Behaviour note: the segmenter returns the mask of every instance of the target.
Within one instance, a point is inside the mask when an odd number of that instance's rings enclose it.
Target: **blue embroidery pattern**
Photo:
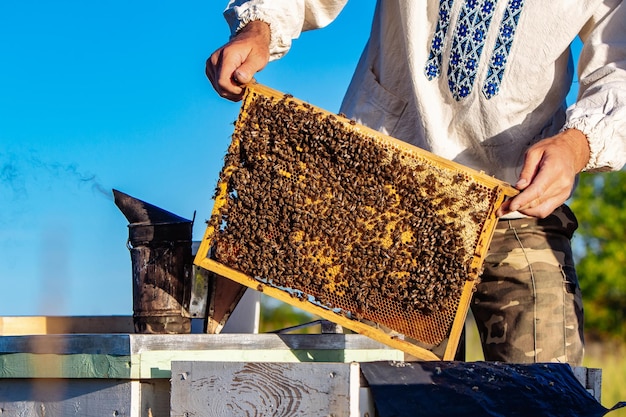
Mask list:
[[[449,88],[455,100],[460,101],[471,93],[474,84],[486,37],[498,0],[466,0],[460,11],[459,18],[455,28],[449,60],[447,76]],[[482,92],[488,100],[499,93],[508,58],[525,0],[508,0],[502,21],[498,30],[498,36],[491,56]],[[443,49],[444,41],[449,29],[451,17],[451,11],[454,0],[439,0],[439,19],[431,43],[430,53],[424,70],[427,78],[431,80],[440,76],[442,71]]]
[[[453,41],[448,70],[448,86],[454,98],[458,101],[466,97],[471,93],[487,33],[494,11],[497,0],[466,0],[460,14]]]
[[[434,36],[431,43],[431,47],[428,60],[426,65],[425,72],[426,76],[430,80],[439,76],[441,71],[442,57],[442,48],[444,39],[447,33],[450,21],[450,11],[453,4],[453,0],[440,0],[439,13],[439,17]]]
[[[485,82],[482,91],[485,97],[489,99],[498,94],[501,84],[508,57],[516,30],[518,25],[520,15],[524,4],[524,0],[509,0],[499,31],[498,37],[492,54]]]

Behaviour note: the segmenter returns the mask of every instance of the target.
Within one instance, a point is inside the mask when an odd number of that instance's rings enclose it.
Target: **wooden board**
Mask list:
[[[236,363],[174,362],[172,366],[172,380],[171,417],[194,416],[198,417],[245,416],[263,415],[280,416],[359,416],[359,410],[359,365],[355,363],[310,364],[278,363]]]
[[[9,336],[0,337],[0,378],[83,378],[154,379],[171,377],[171,361],[198,360],[213,362],[360,362],[384,360],[404,360],[403,351],[393,349],[361,335],[326,334],[316,335],[283,334],[153,335],[134,334],[124,335],[98,335],[80,334],[76,335],[55,335]]]
[[[211,288],[208,303],[208,311],[206,325],[206,333],[213,334],[220,333],[228,319],[229,319],[247,289],[247,287],[236,282],[212,273]]]
[[[76,416],[87,417],[115,416],[136,417],[169,417],[170,404],[169,397],[170,384],[168,380],[154,380],[149,382],[93,379],[0,379],[0,410],[3,417],[14,417],[35,416],[58,417]]]
[[[247,289],[248,288],[233,281],[219,276],[205,269],[192,265],[191,299],[189,305],[189,310],[193,318],[198,318],[203,319],[203,327],[202,331],[209,334],[215,334],[220,333],[234,311]],[[192,247],[192,251],[195,256],[199,242],[193,242]]]
[[[134,333],[133,316],[6,316],[0,318],[0,336],[24,335],[58,334],[87,333],[91,334],[106,333]]]

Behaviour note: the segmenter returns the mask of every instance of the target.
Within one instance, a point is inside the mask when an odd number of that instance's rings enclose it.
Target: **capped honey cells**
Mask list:
[[[258,281],[258,290],[271,286],[350,319],[371,321],[429,345],[437,345],[445,338],[465,284],[478,278],[480,263],[476,261],[476,248],[487,218],[492,214],[497,193],[464,172],[431,161],[395,142],[383,140],[343,116],[328,113],[286,95],[275,97],[253,93],[239,116],[220,176],[215,197],[216,205],[208,223],[212,230],[210,256],[213,260],[241,272]]]

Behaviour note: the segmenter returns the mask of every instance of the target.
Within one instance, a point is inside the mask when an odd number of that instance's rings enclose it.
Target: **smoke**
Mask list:
[[[94,193],[102,196],[111,201],[113,201],[113,197],[110,189],[105,188],[96,175],[85,171],[81,171],[78,165],[74,163],[67,164],[53,163],[46,163],[35,157],[31,157],[31,163],[42,171],[46,172],[54,177],[61,179],[66,178],[75,181],[79,188],[88,187]]]
[[[4,161],[0,168],[0,187],[11,191],[14,197],[25,195],[26,191],[23,177],[19,166],[13,161]],[[2,192],[3,197],[7,197],[4,192]]]
[[[28,198],[29,191],[35,183],[51,183],[53,179],[60,181],[69,181],[81,189],[87,188],[97,195],[103,196],[110,201],[114,201],[110,189],[102,184],[97,175],[81,169],[78,164],[74,163],[67,164],[56,162],[45,161],[34,152],[28,154],[22,155],[8,153],[0,154],[0,198],[6,200],[18,200]]]

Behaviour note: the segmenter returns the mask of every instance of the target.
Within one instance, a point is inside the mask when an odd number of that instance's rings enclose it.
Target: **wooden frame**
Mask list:
[[[406,340],[398,332],[388,333],[362,321],[351,319],[311,302],[305,297],[293,297],[290,293],[267,284],[228,266],[211,259],[210,253],[213,236],[217,232],[215,227],[209,224],[194,260],[196,265],[246,286],[261,291],[270,296],[299,308],[312,314],[334,322],[346,328],[403,351],[419,359],[430,360],[450,360],[454,358],[465,320],[477,276],[465,282],[463,290],[443,353],[436,354],[428,349]],[[471,267],[478,274],[483,262],[497,223],[496,210],[506,198],[516,195],[518,191],[506,183],[480,172],[473,170],[454,162],[440,157],[396,139],[379,133],[364,126],[356,125],[345,119],[343,124],[349,129],[357,130],[361,133],[374,137],[390,146],[405,150],[420,158],[424,158],[445,169],[461,173],[494,192],[495,198],[480,232],[474,252]],[[259,95],[277,100],[286,96],[279,92],[258,84],[248,85],[239,120],[246,115],[246,109],[254,98]],[[212,213],[217,213],[228,201],[228,193],[226,181],[222,180],[218,185],[218,191]],[[330,112],[314,107],[293,98],[289,98],[300,108],[313,108],[322,114],[330,116]],[[342,116],[332,115],[334,121]]]

